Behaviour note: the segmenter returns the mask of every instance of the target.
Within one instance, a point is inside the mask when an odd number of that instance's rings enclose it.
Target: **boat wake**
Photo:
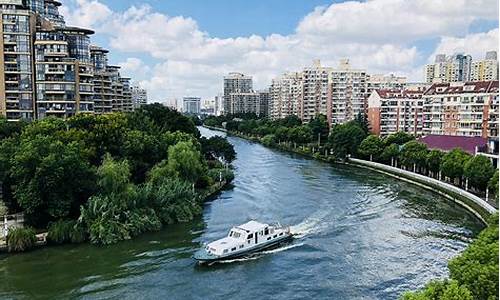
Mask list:
[[[292,249],[298,247],[300,247],[304,245],[304,243],[300,243],[296,244],[288,244],[281,247],[275,248],[270,250],[262,251],[246,257],[236,258],[237,259],[225,260],[216,262],[214,263],[221,264],[225,264],[239,262],[249,261],[258,259],[265,255],[273,254]]]
[[[326,210],[320,210],[315,213],[300,223],[299,224],[290,226],[290,231],[294,236],[296,238],[302,238],[309,235],[322,232],[328,226],[328,222],[325,222],[325,218],[326,218],[329,212]]]

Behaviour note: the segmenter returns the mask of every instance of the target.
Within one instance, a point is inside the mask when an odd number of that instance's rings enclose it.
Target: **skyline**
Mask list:
[[[265,6],[263,1],[252,4],[236,1],[232,2],[219,0],[210,3],[197,1],[155,1],[69,0],[63,2],[62,12],[69,24],[91,28],[97,31],[92,41],[114,51],[110,61],[123,65],[123,74],[134,77],[147,89],[152,101],[159,101],[186,96],[199,96],[204,99],[211,98],[222,91],[221,80],[228,72],[242,72],[254,77],[255,87],[259,89],[269,86],[272,78],[286,71],[300,70],[311,63],[313,59],[321,59],[323,65],[336,67],[340,58],[349,58],[354,68],[365,68],[371,73],[394,74],[408,77],[409,81],[424,81],[423,65],[432,61],[436,53],[452,54],[456,52],[464,52],[472,55],[475,60],[483,58],[485,51],[498,49],[498,2],[489,0],[453,1],[435,1],[373,0],[365,2],[296,1],[288,2],[279,0]],[[253,17],[257,22],[250,22]]]

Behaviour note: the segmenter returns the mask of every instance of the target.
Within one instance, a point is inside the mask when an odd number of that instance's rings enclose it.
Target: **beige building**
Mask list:
[[[498,81],[477,81],[479,82],[453,83],[449,83],[433,84],[423,95],[423,134],[442,135],[474,136],[487,137],[498,137]]]
[[[298,115],[302,103],[303,87],[302,72],[290,72],[284,74],[281,76],[272,80],[270,91],[270,117],[273,119],[279,119],[284,118],[290,115]]]
[[[380,89],[372,92],[368,99],[368,105],[367,112],[369,127],[371,132],[376,135],[385,136],[399,132],[404,132],[418,136],[422,134],[423,126],[423,102],[422,98],[423,92],[421,89]]]
[[[342,124],[352,120],[360,114],[364,115],[367,95],[367,80],[368,76],[365,70],[351,68],[348,59],[341,60],[337,69],[334,69],[329,72],[328,84],[329,88],[328,95],[328,101],[327,118],[331,125]]]
[[[499,80],[499,64],[497,58],[497,51],[491,51],[486,53],[485,59],[480,61],[476,61],[472,63],[471,72],[471,81],[482,81]]]
[[[322,66],[319,60],[315,60],[312,66],[304,68],[302,72],[303,88],[302,102],[299,107],[298,114],[299,118],[306,122],[314,118],[316,115],[321,114],[327,115],[329,94],[329,78],[332,68]]]

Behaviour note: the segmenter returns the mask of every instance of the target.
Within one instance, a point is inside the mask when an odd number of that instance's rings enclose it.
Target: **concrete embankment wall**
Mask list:
[[[486,224],[486,222],[489,216],[497,212],[495,208],[482,199],[457,187],[426,176],[397,168],[374,162],[351,158],[349,161],[351,165],[354,165],[368,168],[405,181],[410,182],[424,188],[435,192],[464,207],[475,215]]]
[[[229,132],[224,128],[216,127],[212,126],[202,125],[202,127],[203,127],[214,130],[218,131],[227,132]]]

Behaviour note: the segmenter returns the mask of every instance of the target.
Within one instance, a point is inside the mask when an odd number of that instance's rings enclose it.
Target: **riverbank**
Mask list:
[[[359,159],[352,158],[345,162],[336,159],[328,154],[324,155],[317,152],[313,154],[314,150],[305,146],[293,147],[285,143],[280,143],[272,145],[263,143],[261,139],[257,137],[252,137],[237,133],[228,131],[223,128],[204,126],[210,129],[221,131],[234,136],[260,143],[268,147],[304,156],[309,158],[331,163],[336,163],[349,164],[358,167],[367,168],[404,181],[411,183],[441,195],[447,199],[461,206],[476,216],[483,224],[487,225],[489,217],[499,211],[487,202],[475,195],[471,193],[452,185],[427,176],[382,164]]]
[[[202,199],[202,203],[203,203],[212,199],[229,186],[231,182],[226,181],[228,180],[222,180],[224,181],[218,182],[207,188],[203,191],[199,193]],[[60,244],[55,244],[49,243],[47,239],[48,234],[47,230],[36,234],[36,241],[33,250],[39,248],[50,246],[57,246]],[[0,253],[4,253],[8,252],[8,246],[5,240],[0,240]],[[170,225],[164,225],[161,230],[165,229]]]

